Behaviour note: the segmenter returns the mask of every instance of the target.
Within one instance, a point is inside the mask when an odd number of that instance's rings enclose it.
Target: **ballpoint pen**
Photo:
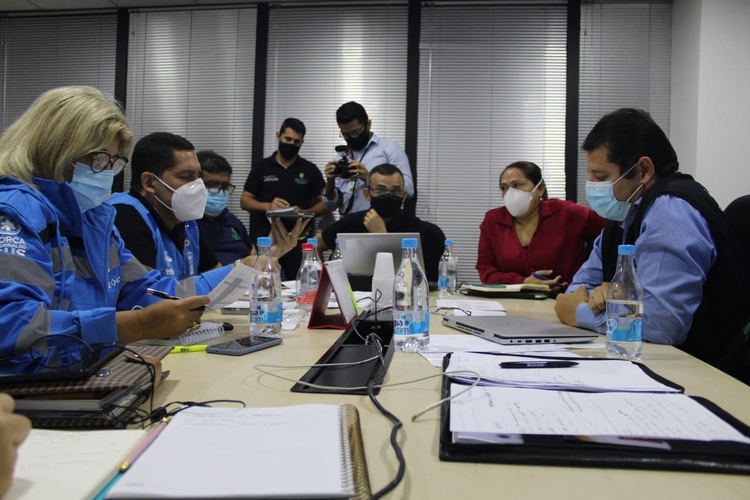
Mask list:
[[[531,361],[523,361],[501,362],[499,366],[505,369],[522,369],[545,368],[565,368],[577,366],[579,364],[574,361],[550,361],[535,360]]]
[[[539,274],[535,272],[533,272],[532,271],[531,276],[544,281],[548,281],[551,279],[547,277]]]
[[[146,293],[163,299],[170,300],[181,300],[180,298],[169,294],[165,292],[150,288],[147,288]],[[204,311],[206,306],[200,306],[194,310]]]
[[[169,353],[170,354],[178,353],[201,352],[206,352],[207,345],[194,344],[196,345],[179,346],[175,346]]]
[[[152,432],[145,436],[133,449],[122,463],[120,467],[120,472],[125,472],[142,454],[155,440],[166,427],[169,422],[169,419],[165,417],[161,421]]]

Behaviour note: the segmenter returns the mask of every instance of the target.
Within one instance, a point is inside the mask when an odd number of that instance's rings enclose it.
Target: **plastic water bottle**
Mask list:
[[[329,259],[329,261],[340,259],[342,259],[341,253],[339,245],[339,241],[337,237],[335,240],[335,248],[331,255]]]
[[[319,256],[318,251],[318,238],[308,238],[307,243],[312,245],[312,259],[316,264],[317,268],[322,272],[322,262]]]
[[[453,239],[445,239],[445,249],[441,257],[439,264],[439,270],[438,287],[439,297],[443,298],[448,297],[454,297],[456,293],[457,283],[457,259],[452,251]]]
[[[416,253],[418,243],[416,238],[403,238],[402,243],[402,261],[394,280],[394,310],[393,314],[395,347],[398,351],[416,352],[429,347],[429,305],[428,284]]]
[[[642,327],[644,292],[636,272],[635,259],[635,247],[631,245],[619,245],[618,250],[618,256],[616,272],[608,290],[606,312],[606,346],[609,357],[629,359],[640,359],[642,351]]]
[[[270,237],[258,237],[257,242],[258,255],[255,267],[259,272],[253,276],[249,292],[250,310],[250,336],[265,336],[276,337],[280,335],[281,325],[283,314],[283,306],[281,302],[281,282],[279,270],[273,260],[270,249],[272,241]]]
[[[305,242],[302,246],[302,261],[296,277],[296,301],[297,307],[307,312],[311,311],[322,272],[322,268],[314,259],[313,245]]]

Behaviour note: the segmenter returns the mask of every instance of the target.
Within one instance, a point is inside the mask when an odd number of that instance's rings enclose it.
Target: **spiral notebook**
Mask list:
[[[178,336],[165,339],[146,339],[136,342],[136,344],[159,345],[181,346],[205,343],[206,341],[222,337],[225,333],[223,326],[219,323],[207,322],[205,321],[201,323],[200,328],[194,331],[189,330]]]
[[[299,406],[243,409],[196,407],[178,413],[167,427],[107,495],[107,499],[153,498],[341,498],[368,499],[371,494],[357,409],[350,405],[303,405]]]

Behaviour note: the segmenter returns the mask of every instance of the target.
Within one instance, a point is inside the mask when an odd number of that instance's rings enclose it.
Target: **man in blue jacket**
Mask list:
[[[127,247],[144,266],[159,271],[162,275],[176,278],[179,282],[178,289],[183,295],[208,294],[231,270],[233,265],[221,266],[209,247],[201,237],[197,220],[203,217],[208,193],[201,178],[201,168],[193,144],[181,136],[164,132],[155,132],[141,138],[133,149],[131,186],[129,193],[116,193],[108,200],[118,210],[115,222]],[[296,245],[296,236],[304,226],[301,221],[290,235],[279,221],[275,221],[272,234],[277,244],[272,250],[275,257],[281,256]],[[255,258],[249,255],[242,260],[246,265],[253,265]]]

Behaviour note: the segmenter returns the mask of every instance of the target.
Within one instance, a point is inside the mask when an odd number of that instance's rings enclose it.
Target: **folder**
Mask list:
[[[308,329],[337,329],[346,330],[357,315],[358,308],[341,259],[324,263],[320,279],[314,300],[308,324]],[[326,313],[331,292],[335,295],[340,308],[330,314]]]
[[[522,435],[522,442],[508,441],[502,444],[454,442],[450,426],[450,402],[445,402],[441,407],[439,458],[443,461],[529,465],[554,465],[567,466],[686,471],[743,474],[750,474],[750,444],[733,441],[707,441],[672,439],[659,439],[668,446],[664,448],[589,441],[576,436],[529,434]],[[690,396],[692,400],[701,405],[746,438],[750,439],[750,428],[713,403],[703,398]],[[456,383],[450,377],[444,376],[442,387],[442,397],[448,397],[451,385]],[[654,394],[653,397],[689,397],[684,395]],[[449,358],[445,356],[444,369]]]
[[[82,380],[41,381],[0,384],[0,392],[6,392],[16,399],[16,409],[30,418],[35,428],[95,428],[124,427],[127,420],[147,398],[151,390],[151,370],[143,363],[127,359],[122,353],[105,365],[99,373]],[[150,356],[159,360],[164,358],[171,350],[171,346],[132,346],[128,346],[143,356]],[[159,382],[168,376],[168,372],[163,372],[160,376]]]

